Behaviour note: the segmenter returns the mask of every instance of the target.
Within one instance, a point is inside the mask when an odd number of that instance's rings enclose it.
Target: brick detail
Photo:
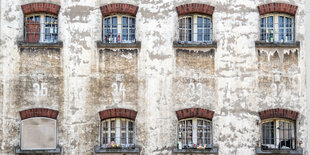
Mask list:
[[[259,112],[260,119],[262,120],[272,118],[283,118],[292,120],[296,121],[298,116],[298,112],[293,111],[285,109],[277,108],[279,109],[270,109],[263,111]]]
[[[132,16],[136,16],[138,10],[138,6],[136,6],[129,4],[117,3],[113,3],[115,4],[111,4],[105,5],[100,7],[102,14],[102,16],[108,16],[112,14],[127,14]]]
[[[25,15],[36,13],[42,13],[40,12],[53,14],[55,15],[58,15],[60,8],[60,6],[55,4],[47,3],[32,3],[24,5],[21,6],[24,14]]]
[[[18,112],[20,113],[21,120],[22,120],[34,117],[45,117],[53,119],[57,119],[58,114],[59,112],[55,110],[43,108],[32,108],[34,109],[29,109]]]
[[[99,112],[99,114],[101,121],[106,119],[113,118],[127,118],[133,120],[135,120],[137,113],[136,111],[127,109],[117,108],[115,109],[110,109],[104,110]]]
[[[191,4],[187,4],[178,6],[176,8],[178,15],[179,16],[191,14],[195,13],[199,14],[208,15],[212,16],[214,11],[215,7],[204,4],[192,3]]]
[[[194,108],[190,108],[188,109],[184,109],[177,111],[176,112],[176,113],[178,120],[189,118],[202,118],[210,120],[212,120],[214,115],[214,111],[206,110],[208,109]]]
[[[279,3],[268,3],[270,4],[266,4],[258,6],[258,8],[260,15],[262,15],[270,13],[285,13],[291,15],[295,15],[297,10],[298,6],[290,5],[291,4]]]

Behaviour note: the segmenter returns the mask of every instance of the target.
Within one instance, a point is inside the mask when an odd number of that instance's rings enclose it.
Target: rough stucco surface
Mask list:
[[[17,41],[23,40],[23,15],[20,5],[35,2],[42,2],[42,0],[1,0],[0,31],[1,52],[0,57],[1,68],[0,72],[1,82],[0,89],[1,112],[0,126],[0,153],[4,155],[14,154],[14,147],[19,145],[20,119],[18,111],[30,108],[44,107],[59,110],[58,122],[58,143],[63,149],[63,154],[94,154],[94,146],[99,144],[99,119],[98,112],[108,108],[125,108],[137,111],[136,124],[137,130],[136,137],[137,145],[141,147],[141,154],[172,154],[172,150],[176,145],[176,128],[177,120],[175,111],[186,108],[198,107],[208,109],[215,112],[213,120],[213,144],[219,146],[219,155],[254,155],[260,136],[258,111],[274,108],[286,108],[300,112],[297,121],[297,131],[298,143],[304,150],[304,154],[309,153],[305,147],[307,143],[305,88],[305,0],[185,0],[174,1],[170,0],[113,0],[109,1],[101,0],[53,0],[43,1],[57,4],[61,6],[59,17],[59,40],[63,41],[63,47],[58,50],[52,49],[21,49],[17,47]],[[271,2],[289,3],[298,6],[295,20],[296,24],[296,40],[301,42],[300,48],[294,49],[255,48],[255,42],[259,37],[259,14],[256,6]],[[137,40],[141,42],[141,49],[97,49],[96,41],[101,40],[101,13],[99,7],[111,3],[127,3],[140,6],[136,17]],[[186,3],[204,3],[215,7],[213,18],[213,38],[217,43],[217,48],[187,49],[173,48],[173,41],[177,40],[177,25],[178,18],[175,7]],[[48,93],[47,97],[34,97],[33,82],[47,82]],[[120,89],[121,82],[124,89]]]

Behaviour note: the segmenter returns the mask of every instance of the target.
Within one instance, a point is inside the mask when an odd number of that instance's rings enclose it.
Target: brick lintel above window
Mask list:
[[[139,7],[134,5],[121,3],[116,3],[112,4],[104,5],[100,7],[101,11],[103,17],[112,15],[113,14],[125,14],[130,15],[135,17],[137,13]]]
[[[33,14],[38,13],[47,13],[55,15],[58,15],[59,11],[61,7],[58,5],[50,3],[29,3],[31,4],[26,4],[21,6],[24,14],[25,15]]]
[[[285,13],[291,15],[295,16],[294,15],[296,14],[298,6],[290,5],[292,4],[278,3],[268,3],[270,4],[266,4],[258,6],[258,8],[260,15],[262,15],[270,13]]]
[[[190,4],[186,4],[178,6],[176,8],[178,15],[179,16],[187,15],[192,14],[199,14],[212,16],[214,11],[215,7],[205,4],[192,3]]]

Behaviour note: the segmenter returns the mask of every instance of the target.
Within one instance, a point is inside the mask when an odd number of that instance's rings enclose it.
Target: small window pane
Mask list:
[[[273,26],[273,16],[269,16],[271,17],[268,17],[268,25],[267,23],[268,27],[272,28]]]
[[[134,126],[133,122],[129,122],[128,125],[129,123],[128,127],[129,125],[129,129],[127,130],[132,131],[134,130]]]
[[[200,28],[203,26],[203,18],[202,17],[198,17],[197,20],[197,27]]]
[[[112,27],[117,27],[117,17],[113,17],[112,20]]]
[[[283,16],[279,16],[279,27],[284,27],[284,17]]]
[[[203,29],[198,29],[198,34],[197,35],[198,37],[198,41],[202,41],[202,39]]]
[[[115,120],[112,120],[110,125],[111,131],[115,131]]]

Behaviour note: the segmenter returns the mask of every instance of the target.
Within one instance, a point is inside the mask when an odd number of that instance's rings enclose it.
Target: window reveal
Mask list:
[[[261,41],[270,42],[276,42],[283,43],[290,42],[294,42],[294,19],[292,16],[280,15],[267,15],[269,16],[265,16],[261,17],[261,32],[260,39]]]
[[[56,16],[48,15],[30,15],[25,18],[25,40],[26,42],[37,43],[54,43],[58,41],[58,19]]]
[[[211,18],[207,17],[208,16],[197,15],[193,15],[191,16],[184,16],[180,18],[179,19],[179,42],[184,43],[184,42],[191,43],[199,43],[206,42],[208,43],[212,42],[212,23]]]
[[[204,119],[198,119],[194,118],[192,119],[188,119],[179,121],[178,132],[178,148],[180,149],[195,148],[200,149],[207,148],[211,148],[212,146],[212,122]]]
[[[113,119],[109,119],[102,121],[101,126],[102,124],[102,134],[101,143],[103,148],[134,148],[135,146],[135,130],[134,121],[127,119],[120,118],[117,118]]]
[[[296,144],[295,131],[295,123],[291,121],[279,119],[274,119],[272,120],[264,121],[262,125],[262,149],[295,149]]]
[[[123,16],[117,15],[119,16],[109,16],[104,18],[103,28],[104,30],[103,35],[103,39],[105,43],[134,43],[136,39],[135,32],[135,18],[133,17],[127,16]]]

